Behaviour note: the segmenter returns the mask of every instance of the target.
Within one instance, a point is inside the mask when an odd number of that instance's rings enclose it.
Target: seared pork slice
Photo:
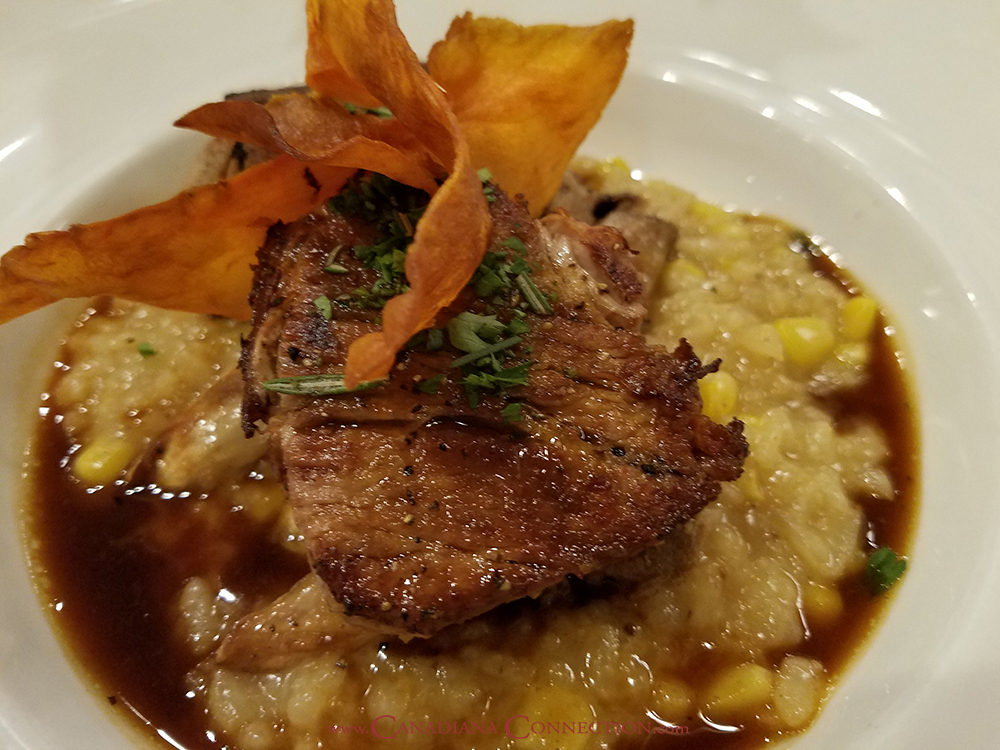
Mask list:
[[[378,289],[400,281],[387,266],[384,217],[410,210],[385,205],[412,200],[360,185],[353,188],[374,210],[346,201],[292,224],[273,227],[260,253],[253,294],[254,326],[243,355],[246,427],[264,419],[312,565],[348,614],[381,631],[427,636],[513,599],[536,594],[571,575],[581,576],[643,552],[717,496],[721,482],[738,478],[747,449],[739,422],[720,427],[701,414],[697,380],[719,364],[703,365],[684,340],[671,352],[647,344],[637,330],[645,316],[645,294],[632,249],[616,229],[588,227],[563,213],[534,223],[523,206],[492,186],[490,249],[481,272],[436,323],[438,330],[411,343],[384,386],[333,396],[278,395],[268,381],[342,372],[349,343],[378,326]],[[477,358],[461,335],[472,327],[493,342],[494,351]]]

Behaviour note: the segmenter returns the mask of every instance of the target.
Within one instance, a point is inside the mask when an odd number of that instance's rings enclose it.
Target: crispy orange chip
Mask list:
[[[626,65],[633,28],[632,21],[610,21],[594,27],[541,26],[523,27],[503,19],[475,18],[468,14],[453,21],[445,39],[434,45],[427,60],[430,74],[445,89],[448,100],[461,125],[476,167],[487,166],[500,186],[511,194],[523,193],[533,214],[538,216],[555,194],[571,157],[597,120],[618,85]]]
[[[489,223],[487,204],[458,124],[439,87],[428,75],[398,27],[392,0],[311,0],[309,18],[315,18],[315,31],[310,25],[310,39],[317,35],[336,75],[325,77],[322,69],[311,70],[314,80],[341,81],[345,75],[357,82],[359,87],[390,109],[399,122],[412,132],[450,175],[431,200],[416,229],[414,240],[408,250],[405,268],[410,290],[390,300],[383,310],[383,331],[362,337],[349,348],[344,381],[349,388],[362,381],[382,377],[390,370],[400,349],[416,333],[429,325],[438,311],[454,300],[482,260]],[[333,87],[321,92],[334,98],[343,94]]]
[[[332,47],[327,28],[340,22],[337,16],[340,8],[332,6],[324,0],[306,0],[308,38],[306,60],[306,85],[315,92],[342,102],[351,102],[361,107],[376,108],[382,104],[369,92],[358,78],[348,73],[341,61],[341,55]]]
[[[227,180],[186,191],[165,202],[137,210],[110,220],[27,236],[25,243],[0,257],[0,323],[64,298],[108,294],[170,308],[247,319],[250,311],[247,300],[252,280],[251,264],[271,222],[296,220],[336,194],[354,170],[320,165],[306,165],[285,155]]]
[[[173,124],[214,136],[251,144],[291,156],[302,161],[314,161],[329,165],[375,170],[395,180],[432,193],[438,188],[434,178],[441,170],[414,136],[394,118],[386,119],[359,110],[352,114],[340,104],[303,94],[293,93],[273,97],[265,106],[254,102],[233,100],[203,105],[181,118]]]

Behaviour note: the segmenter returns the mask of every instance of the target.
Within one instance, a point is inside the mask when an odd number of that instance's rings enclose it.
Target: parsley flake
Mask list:
[[[416,386],[419,391],[427,394],[436,395],[438,391],[441,382],[444,377],[444,373],[440,373],[430,378],[423,380]]]
[[[429,352],[438,351],[444,346],[444,331],[440,329],[436,329],[432,328],[427,330],[426,349]]]
[[[157,353],[156,351],[149,342],[141,342],[137,348],[139,353],[144,359],[153,356]]]
[[[881,547],[870,556],[864,570],[865,582],[873,595],[884,593],[902,576],[906,569],[907,563],[906,559],[899,556],[889,547]]]
[[[514,250],[516,252],[521,255],[526,254],[527,250],[522,240],[514,236],[508,237],[501,243],[503,247]]]
[[[522,414],[522,402],[512,402],[505,407],[501,412],[501,416],[504,422],[516,422],[525,420]]]
[[[322,317],[328,321],[332,320],[333,315],[332,304],[329,298],[325,295],[316,298],[313,302],[313,305],[322,316]]]

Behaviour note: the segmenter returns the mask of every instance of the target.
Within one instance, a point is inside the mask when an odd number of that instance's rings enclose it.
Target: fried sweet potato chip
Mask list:
[[[394,118],[385,119],[356,108],[353,114],[336,102],[298,93],[274,96],[264,105],[249,101],[231,100],[203,105],[174,122],[176,126],[195,130],[213,136],[251,144],[273,151],[287,154],[301,161],[318,162],[329,165],[375,170],[395,180],[432,193],[438,188],[434,178],[443,172],[415,137]]]
[[[388,106],[394,115],[449,172],[449,177],[432,198],[419,224],[407,254],[405,268],[410,290],[390,300],[383,310],[383,331],[364,336],[350,347],[344,380],[349,388],[364,380],[382,377],[392,368],[396,354],[413,335],[429,325],[438,311],[453,301],[475,271],[483,255],[489,222],[487,205],[465,141],[441,91],[422,66],[397,25],[392,0],[310,0],[310,39],[323,48],[323,59],[329,62],[329,76],[322,67],[311,70],[313,82],[324,87],[321,94],[340,99],[349,91],[365,90],[379,103]]]
[[[320,165],[307,165],[284,155],[227,180],[186,191],[165,202],[137,210],[110,220],[27,236],[25,243],[0,257],[0,323],[64,298],[108,294],[169,308],[247,319],[250,312],[247,299],[252,279],[251,264],[270,224],[279,220],[292,222],[337,193],[354,170]]]
[[[597,120],[620,81],[626,65],[633,28],[632,21],[610,21],[590,28],[549,25],[524,27],[503,19],[475,18],[468,14],[453,21],[445,38],[433,46],[427,60],[429,73],[442,87],[461,126],[476,165],[489,167],[498,183],[511,195],[523,193],[534,216],[540,214],[555,194],[571,157]]]
[[[339,8],[330,6],[325,0],[306,0],[308,38],[306,60],[306,85],[315,92],[342,102],[351,102],[359,106],[369,108],[378,108],[382,104],[369,92],[358,78],[347,72],[341,60],[340,53],[333,48],[327,29],[331,25],[337,25]]]

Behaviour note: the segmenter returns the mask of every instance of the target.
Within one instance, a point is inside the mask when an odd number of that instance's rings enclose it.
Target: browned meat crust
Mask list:
[[[379,276],[346,253],[337,254],[346,273],[323,273],[331,248],[370,244],[378,239],[372,225],[325,210],[294,224],[274,226],[260,253],[253,294],[254,328],[243,352],[246,426],[266,418],[312,565],[347,611],[382,630],[427,635],[517,598],[535,594],[570,575],[579,576],[640,553],[717,496],[720,482],[738,477],[748,448],[738,421],[721,427],[702,415],[697,380],[719,364],[703,365],[683,340],[673,353],[648,345],[637,331],[646,313],[632,251],[616,229],[588,227],[564,215],[533,223],[524,208],[496,190],[491,248],[522,242],[538,288],[555,296],[551,315],[526,314],[530,327],[510,361],[532,361],[528,381],[497,395],[483,394],[474,409],[452,363],[461,351],[418,346],[403,352],[388,384],[381,388],[333,397],[274,396],[261,388],[263,379],[341,371],[350,342],[376,327],[377,310],[334,304],[331,321],[317,311],[316,298],[349,299],[356,288],[369,288]],[[480,298],[469,288],[439,323],[466,309],[483,315],[498,305],[498,313],[520,303],[516,291],[502,303]],[[505,421],[504,406],[521,403],[523,421]],[[435,393],[420,386],[443,372]]]

